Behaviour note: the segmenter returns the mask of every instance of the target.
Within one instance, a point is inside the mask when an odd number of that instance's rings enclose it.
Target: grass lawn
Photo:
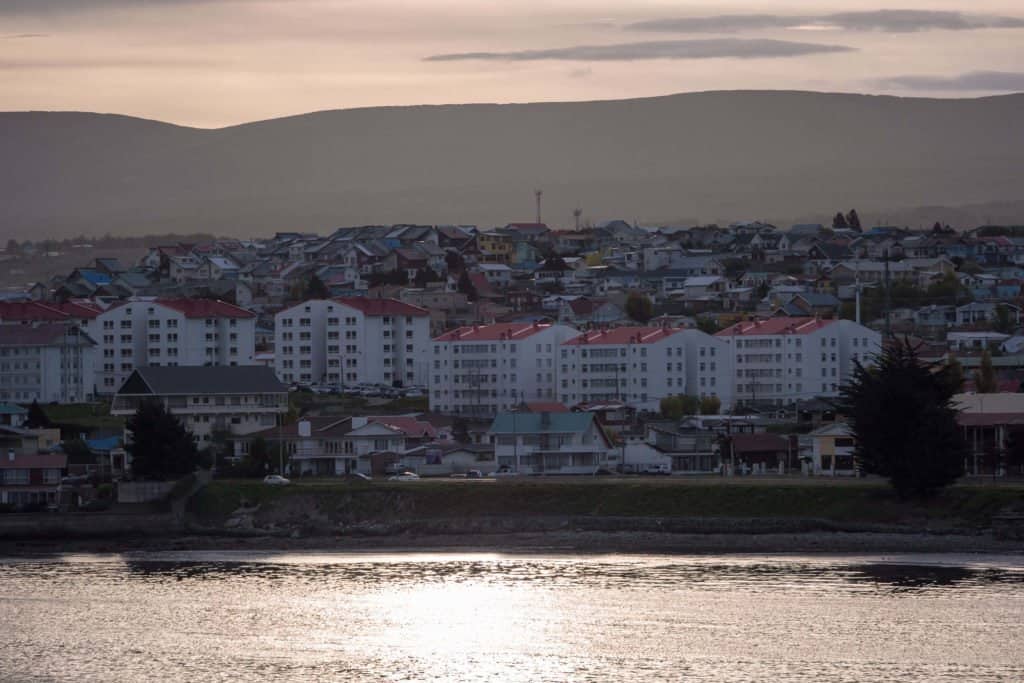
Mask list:
[[[52,404],[41,405],[49,420],[64,431],[75,432],[82,427],[81,431],[104,430],[116,431],[124,428],[124,418],[109,415],[109,404],[101,402],[99,403]]]
[[[491,515],[594,515],[617,516],[754,518],[761,517],[816,518],[845,523],[878,524],[907,524],[925,528],[972,527],[987,526],[992,515],[1009,506],[1024,505],[1024,486],[955,486],[927,502],[901,502],[884,482],[822,482],[799,479],[757,481],[746,479],[621,478],[609,479],[526,479],[515,481],[425,480],[414,482],[339,482],[331,480],[299,481],[288,487],[268,487],[257,481],[215,481],[191,500],[191,510],[203,520],[223,519],[243,501],[268,507],[280,505],[307,507],[328,515],[341,514],[367,519],[440,518]]]

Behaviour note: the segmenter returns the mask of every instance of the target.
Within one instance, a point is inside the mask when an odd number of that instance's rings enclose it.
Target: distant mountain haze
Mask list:
[[[994,212],[993,220],[1024,222],[1024,134],[1024,95],[944,100],[798,92],[740,91],[696,93],[630,100],[564,103],[392,107],[327,111],[212,130],[189,128],[124,116],[63,112],[0,112],[0,232],[4,237],[31,238],[199,231],[238,236],[263,236],[277,230],[327,231],[337,226],[377,223],[473,223],[484,226],[534,219],[534,188],[543,188],[543,219],[555,227],[570,227],[577,203],[591,220],[618,218],[642,222],[717,222],[756,218],[778,222],[811,217],[822,219],[855,206],[866,222],[912,220],[917,207],[950,207],[951,221],[980,222]],[[921,221],[943,220],[942,209],[930,208],[921,214]]]

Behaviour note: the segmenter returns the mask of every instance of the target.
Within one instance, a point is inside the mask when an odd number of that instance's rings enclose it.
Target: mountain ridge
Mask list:
[[[863,215],[902,207],[1010,204],[1024,198],[1015,174],[1024,158],[1024,143],[1018,129],[1024,117],[1024,94],[950,100],[800,91],[708,91],[646,98],[559,103],[425,105],[325,110],[216,128],[197,128],[121,114],[80,112],[0,112],[0,182],[0,229],[14,237],[200,230],[232,235],[263,234],[280,229],[325,230],[344,224],[408,222],[497,224],[533,218],[533,188],[544,188],[544,219],[566,228],[578,203],[592,219],[717,221],[757,217],[779,220],[857,207]]]

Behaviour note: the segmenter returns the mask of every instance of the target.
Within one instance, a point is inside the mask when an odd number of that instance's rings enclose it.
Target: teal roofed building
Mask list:
[[[591,474],[609,465],[609,456],[613,454],[613,444],[592,413],[536,413],[502,412],[496,416],[488,433],[494,445],[496,458],[500,470],[525,474]]]

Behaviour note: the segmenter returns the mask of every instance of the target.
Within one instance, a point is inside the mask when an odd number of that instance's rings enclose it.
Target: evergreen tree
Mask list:
[[[833,217],[832,226],[835,229],[844,229],[849,228],[845,217],[842,212],[837,212],[835,216]]]
[[[1010,308],[1004,304],[997,304],[995,311],[995,320],[993,324],[993,329],[998,332],[1006,334],[1012,334],[1016,326],[1012,316]]]
[[[445,260],[448,273],[451,274],[464,270],[464,260],[458,252],[450,250],[445,253]]]
[[[855,209],[851,209],[846,217],[846,221],[849,227],[857,231],[862,231],[861,223],[858,215]]]
[[[469,302],[475,302],[478,297],[478,292],[470,277],[468,271],[463,270],[459,278],[457,285],[457,290],[466,295]]]
[[[949,354],[946,365],[948,369],[948,376],[951,388],[953,393],[961,393],[965,377],[963,366],[954,355]]]
[[[993,365],[991,355],[987,349],[983,352],[979,369],[974,375],[975,389],[977,393],[988,394],[998,392],[998,380]]]
[[[39,404],[37,400],[34,399],[28,410],[24,426],[31,429],[50,428],[52,424],[45,412]]]
[[[138,478],[159,480],[174,479],[192,473],[199,463],[199,455],[194,437],[173,414],[168,411],[160,401],[150,400],[142,403],[132,417],[127,421],[126,428],[131,434],[131,441],[125,448],[131,456],[133,474]]]
[[[325,299],[330,297],[329,291],[325,283],[314,273],[307,282],[303,294],[304,300],[317,299]]]
[[[847,417],[856,442],[855,455],[864,471],[887,477],[900,497],[927,496],[952,483],[962,474],[967,450],[951,401],[954,391],[948,366],[922,363],[910,343],[905,341],[888,346],[877,359],[877,366],[869,369],[856,361],[851,381],[842,387],[837,409]]]
[[[630,318],[635,321],[641,323],[647,323],[653,316],[653,305],[649,297],[639,292],[631,292],[628,296],[625,307],[625,311]]]

